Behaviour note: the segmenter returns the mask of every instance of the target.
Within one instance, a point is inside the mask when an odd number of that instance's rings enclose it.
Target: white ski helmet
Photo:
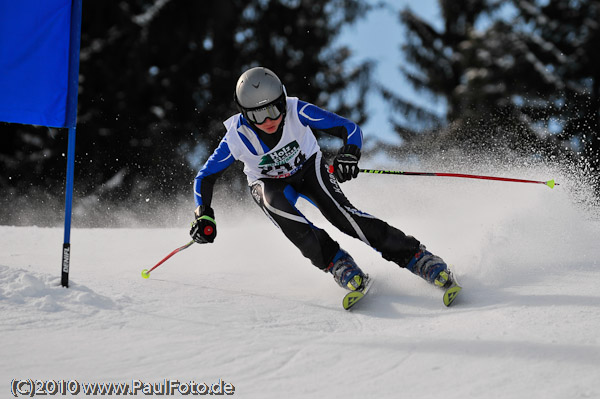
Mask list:
[[[248,70],[241,75],[237,82],[234,94],[234,100],[238,109],[247,120],[254,124],[262,124],[267,118],[275,120],[286,113],[286,93],[283,85],[275,73],[268,69],[263,67],[256,67]]]

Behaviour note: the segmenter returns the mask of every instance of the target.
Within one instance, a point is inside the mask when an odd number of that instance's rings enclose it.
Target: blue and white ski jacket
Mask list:
[[[283,130],[279,141],[273,148],[269,148],[259,137],[245,118],[239,113],[231,117],[224,122],[227,131],[219,145],[199,171],[194,182],[195,205],[210,205],[212,198],[214,184],[218,176],[236,160],[244,162],[244,171],[250,184],[261,178],[283,178],[291,176],[298,171],[306,160],[321,150],[312,129],[321,131],[342,138],[345,144],[353,144],[361,148],[363,139],[361,130],[358,125],[349,120],[294,97],[287,97],[287,107]]]

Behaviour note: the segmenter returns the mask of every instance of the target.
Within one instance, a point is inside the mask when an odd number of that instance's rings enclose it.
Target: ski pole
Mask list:
[[[149,270],[147,269],[142,270],[142,277],[146,279],[149,278],[151,272],[171,257],[177,253],[187,248],[193,244],[195,240],[192,240],[186,244],[174,250],[154,266]]]
[[[359,169],[360,173],[381,174],[402,175],[407,176],[427,176],[450,177],[465,178],[489,180],[526,183],[544,184],[551,188],[558,184],[554,180],[544,181],[540,181],[520,179],[488,176],[465,174],[450,173],[428,172],[413,172],[389,170],[365,169]],[[333,165],[329,165],[329,172],[333,174],[334,170]]]
[[[450,177],[465,178],[489,180],[526,183],[543,184],[551,188],[558,184],[554,180],[544,181],[540,181],[520,179],[488,176],[466,174],[448,173],[422,172],[411,172],[387,170],[360,169],[360,173],[385,174],[413,176],[427,176]]]

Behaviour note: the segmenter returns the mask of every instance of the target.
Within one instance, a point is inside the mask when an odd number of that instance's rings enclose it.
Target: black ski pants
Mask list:
[[[302,196],[315,205],[329,222],[343,232],[364,242],[379,252],[387,260],[395,262],[403,268],[419,250],[419,241],[373,216],[356,209],[344,195],[334,175],[329,172],[320,152],[308,159],[299,171],[289,177],[281,179],[259,179],[250,186],[252,196],[265,213],[313,265],[323,270],[327,268],[340,247],[325,231],[313,225],[295,206],[298,197]]]

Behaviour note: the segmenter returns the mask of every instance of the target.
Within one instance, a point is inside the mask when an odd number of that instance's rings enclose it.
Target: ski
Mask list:
[[[452,283],[445,291],[443,297],[443,301],[445,305],[445,306],[449,307],[454,301],[462,289],[462,288],[457,282],[455,277],[453,275],[452,279]]]
[[[354,306],[366,295],[370,288],[374,280],[367,275],[366,276],[366,280],[363,288],[359,290],[349,292],[345,295],[343,299],[342,304],[345,310],[350,310]]]
[[[343,299],[342,304],[345,310],[349,310],[353,308],[367,293],[372,285],[373,279],[367,276],[366,281],[364,288],[360,290],[348,292]],[[445,289],[443,296],[443,302],[445,306],[451,306],[463,288],[457,282],[455,277],[453,275],[452,279],[452,283],[449,287]]]

